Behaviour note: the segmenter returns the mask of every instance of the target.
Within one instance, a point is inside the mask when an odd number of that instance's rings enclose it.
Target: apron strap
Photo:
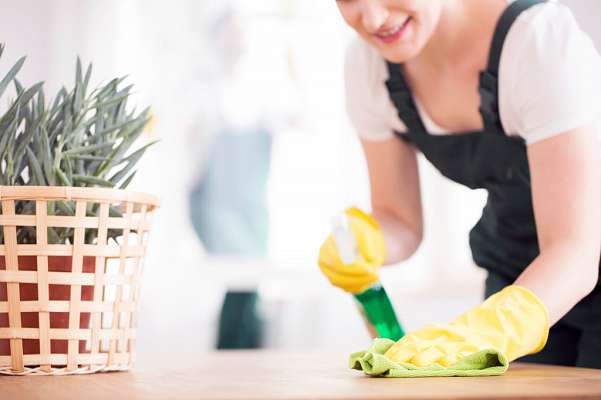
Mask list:
[[[535,5],[546,2],[546,0],[517,0],[510,4],[506,9],[500,18],[494,34],[490,50],[487,70],[480,72],[479,87],[481,102],[479,110],[484,122],[485,131],[498,132],[504,134],[504,130],[501,123],[498,99],[498,82],[500,61],[504,43],[507,35],[515,21],[521,13]]]
[[[408,133],[426,133],[426,129],[415,105],[411,91],[401,71],[401,64],[392,63],[387,61],[389,77],[385,84],[388,90],[389,96],[395,107],[401,120],[406,125]],[[403,138],[404,134],[398,134],[399,137]]]

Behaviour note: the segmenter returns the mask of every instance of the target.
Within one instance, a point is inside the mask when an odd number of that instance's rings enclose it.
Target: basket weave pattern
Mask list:
[[[0,227],[3,231],[4,242],[0,247],[0,257],[4,261],[0,267],[0,374],[20,375],[29,374],[78,374],[127,369],[132,366],[142,263],[147,245],[150,218],[158,203],[154,196],[113,189],[63,187],[14,187],[0,186]],[[48,244],[48,231],[49,227],[60,228],[73,228],[72,244]],[[75,214],[71,216],[47,215],[48,202],[67,201],[75,205]],[[36,244],[17,244],[17,233],[19,227],[35,227]],[[19,201],[35,202],[35,215],[15,214],[15,204]],[[67,264],[62,272],[49,268],[49,259]],[[87,229],[97,230],[96,240],[91,243],[84,242]],[[92,204],[99,204],[98,216],[86,216],[86,209]],[[122,217],[109,217],[109,206],[116,206],[122,211]],[[108,239],[108,229],[123,231],[117,241]],[[34,268],[24,268],[24,261],[32,258]],[[67,296],[59,300],[56,295],[62,291]],[[60,315],[63,319],[62,323],[55,322]]]

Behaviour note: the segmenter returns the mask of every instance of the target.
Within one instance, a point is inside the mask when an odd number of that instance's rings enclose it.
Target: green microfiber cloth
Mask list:
[[[490,376],[503,374],[508,368],[509,363],[503,354],[493,349],[480,351],[463,358],[450,367],[443,367],[439,365],[428,367],[419,367],[406,363],[397,363],[387,358],[384,354],[395,342],[388,339],[379,338],[374,340],[371,347],[365,351],[356,352],[351,354],[349,360],[350,369],[362,370],[368,375],[388,377],[438,377],[461,376]]]

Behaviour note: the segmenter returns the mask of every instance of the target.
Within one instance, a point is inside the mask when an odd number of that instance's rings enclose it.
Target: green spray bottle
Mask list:
[[[359,310],[365,322],[368,329],[372,335],[383,338],[387,338],[395,341],[404,336],[404,332],[397,318],[389,298],[384,288],[379,281],[364,291],[354,295]],[[347,265],[352,264],[358,256],[358,252],[356,240],[350,228],[348,218],[345,214],[334,218],[332,234],[342,261]]]

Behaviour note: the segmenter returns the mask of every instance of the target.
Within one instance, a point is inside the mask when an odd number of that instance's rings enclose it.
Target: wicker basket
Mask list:
[[[146,249],[151,214],[158,206],[157,198],[149,195],[113,189],[62,187],[0,186],[0,225],[3,230],[4,242],[0,246],[0,374],[20,375],[29,374],[78,374],[128,369],[132,366],[136,326],[136,317],[142,262]],[[72,244],[48,244],[48,227],[73,228]],[[70,216],[47,216],[47,203],[65,200],[74,205],[75,213]],[[17,232],[19,227],[35,227],[36,244],[17,244]],[[34,215],[15,214],[15,204],[25,201],[36,203]],[[97,204],[99,208],[98,216],[86,216],[86,206],[90,204]],[[85,243],[87,229],[97,230],[93,243]],[[123,217],[109,217],[110,206],[119,207]],[[108,240],[108,229],[122,231],[117,240]]]

